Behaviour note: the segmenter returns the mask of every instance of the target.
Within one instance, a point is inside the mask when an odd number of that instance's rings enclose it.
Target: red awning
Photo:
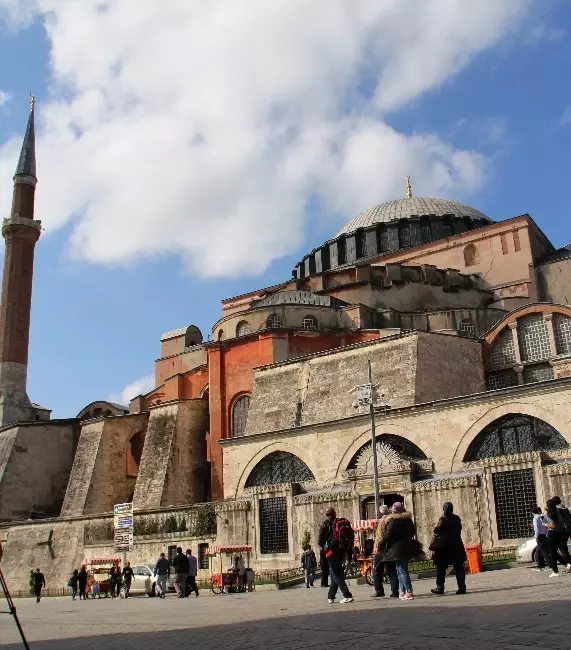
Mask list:
[[[252,551],[252,546],[246,545],[225,545],[220,546],[209,546],[206,550],[206,555],[213,556],[222,553],[248,552]]]

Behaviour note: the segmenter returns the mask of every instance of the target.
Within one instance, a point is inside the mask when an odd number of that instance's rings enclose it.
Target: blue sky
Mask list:
[[[249,58],[248,47],[231,43],[220,53],[191,35],[208,28],[210,17],[196,12],[188,19],[188,39],[174,36],[167,15],[148,37],[157,59],[174,60],[172,40],[189,49],[187,61],[200,60],[205,80],[197,81],[199,67],[172,73],[149,70],[141,76],[133,63],[147,21],[159,22],[150,10],[129,25],[105,51],[97,46],[108,25],[93,26],[94,5],[69,15],[48,1],[30,2],[31,20],[15,25],[3,14],[0,36],[0,204],[5,212],[12,191],[11,175],[16,163],[14,137],[20,140],[27,117],[28,91],[36,93],[39,124],[37,214],[47,228],[36,248],[29,377],[30,398],[53,409],[54,417],[72,417],[88,402],[122,394],[126,386],[152,374],[161,332],[194,323],[207,335],[220,314],[220,299],[286,280],[301,255],[332,236],[340,225],[367,206],[404,195],[404,172],[412,174],[414,192],[467,201],[497,220],[529,212],[556,246],[571,242],[571,228],[567,198],[570,170],[567,153],[571,148],[571,87],[567,81],[571,62],[571,2],[509,2],[512,13],[503,14],[490,2],[471,20],[470,31],[454,44],[454,35],[466,28],[461,9],[446,25],[426,26],[426,17],[420,16],[419,43],[393,39],[399,15],[363,11],[355,19],[346,53],[335,38],[347,17],[325,16],[320,32],[298,33],[304,18],[289,6],[287,16],[257,16],[271,35],[274,21],[284,44],[266,43],[264,57]],[[102,110],[87,100],[103,89],[107,98],[127,93],[136,109],[121,102]],[[218,29],[248,30],[250,26],[229,10]],[[193,122],[193,131],[180,135],[185,147],[167,129],[171,121]],[[244,74],[222,77],[240,56]],[[114,0],[113,26],[120,25],[122,0]],[[196,163],[194,151],[204,139],[210,149]],[[96,159],[110,142],[119,147],[107,157]],[[309,146],[309,135],[326,132],[327,138]],[[117,169],[111,169],[118,150],[127,157]],[[309,62],[288,60],[293,48]],[[420,64],[418,46],[429,69],[415,73]],[[439,51],[436,43],[450,43],[455,52]],[[144,130],[134,132],[135,120],[144,120]],[[151,175],[161,175],[156,186],[148,187]],[[231,112],[226,108],[228,96],[237,100]],[[98,67],[83,59],[107,59]],[[413,19],[404,6],[403,25]],[[76,140],[67,142],[72,122]],[[259,126],[265,118],[273,133]],[[152,138],[153,124],[162,137]],[[407,67],[406,52],[415,65]],[[108,131],[116,119],[120,128]]]

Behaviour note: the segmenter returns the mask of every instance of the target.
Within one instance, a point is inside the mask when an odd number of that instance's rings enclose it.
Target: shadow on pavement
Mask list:
[[[83,636],[73,638],[30,642],[31,650],[82,650],[101,649],[142,650],[160,648],[175,650],[185,648],[233,650],[267,649],[274,650],[331,650],[336,647],[359,650],[379,649],[434,650],[501,650],[515,648],[569,649],[571,645],[571,631],[568,625],[569,600],[488,605],[471,605],[467,596],[462,598],[462,606],[451,604],[448,598],[434,599],[434,605],[427,606],[424,598],[418,602],[388,604],[386,600],[362,610],[352,609],[352,605],[334,605],[322,612],[292,616],[283,608],[284,616],[223,625],[204,625],[198,614],[203,616],[209,612],[182,611],[177,630],[90,635],[90,631],[112,628],[113,621],[104,616],[100,627],[89,623]],[[22,649],[22,644],[1,645],[6,650]],[[156,613],[159,626],[161,614],[159,609]]]

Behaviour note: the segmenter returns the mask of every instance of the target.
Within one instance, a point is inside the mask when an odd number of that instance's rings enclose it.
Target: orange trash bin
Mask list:
[[[466,554],[467,554],[468,568],[470,574],[478,573],[482,572],[482,549],[480,545],[465,546]]]

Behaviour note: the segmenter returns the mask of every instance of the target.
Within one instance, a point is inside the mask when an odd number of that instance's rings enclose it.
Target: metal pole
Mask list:
[[[371,418],[371,433],[373,465],[374,487],[375,519],[379,518],[380,505],[379,486],[378,463],[377,458],[376,436],[374,406],[373,401],[373,387],[371,361],[368,359],[368,382],[371,387],[370,418]]]

